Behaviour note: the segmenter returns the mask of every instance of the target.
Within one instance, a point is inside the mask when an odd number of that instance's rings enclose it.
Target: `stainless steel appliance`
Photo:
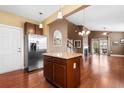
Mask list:
[[[35,70],[36,69],[43,68],[43,53],[46,53],[47,51],[47,37],[42,35],[31,34],[27,34],[26,36],[25,34],[25,68],[29,71]]]

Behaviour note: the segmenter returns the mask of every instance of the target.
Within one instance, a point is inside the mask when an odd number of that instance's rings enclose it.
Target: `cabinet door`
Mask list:
[[[52,81],[53,79],[53,65],[52,58],[47,56],[44,56],[44,75],[48,80]]]
[[[78,87],[80,83],[80,58],[76,57],[78,58],[73,58],[68,60],[67,63],[67,87]]]
[[[24,25],[25,33],[28,34],[28,33],[35,34],[36,33],[35,30],[36,29],[35,24],[30,23],[26,22]]]
[[[66,87],[66,66],[61,64],[54,63],[53,66],[53,80],[54,84],[58,86],[59,87]]]
[[[80,57],[76,57],[78,58],[75,58],[76,65],[76,69],[74,69],[74,74],[75,78],[73,79],[76,79],[74,80],[78,82],[75,82],[75,86],[76,86],[80,85]]]
[[[56,86],[61,87],[66,87],[66,60],[59,58],[54,58],[53,61],[54,62],[53,65],[53,81]]]
[[[36,25],[36,34],[41,35],[43,35],[43,28],[39,28],[39,25]]]

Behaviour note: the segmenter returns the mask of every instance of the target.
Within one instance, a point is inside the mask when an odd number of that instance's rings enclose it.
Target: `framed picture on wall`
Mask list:
[[[81,40],[74,40],[74,46],[77,48],[81,48]]]
[[[119,41],[121,42],[119,43],[124,44],[124,38]]]

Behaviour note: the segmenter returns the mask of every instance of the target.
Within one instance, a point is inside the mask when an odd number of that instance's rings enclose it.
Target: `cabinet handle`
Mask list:
[[[19,47],[17,52],[21,52],[21,47],[20,49]]]

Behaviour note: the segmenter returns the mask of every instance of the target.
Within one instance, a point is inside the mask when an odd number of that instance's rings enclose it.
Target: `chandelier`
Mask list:
[[[84,8],[83,14],[84,24],[82,24],[83,28],[81,32],[77,33],[82,36],[86,36],[90,34],[91,31],[87,30],[89,29],[83,29],[86,28],[86,21],[85,17],[86,19],[85,14],[85,10]]]
[[[84,30],[78,33],[78,34],[82,36],[86,36],[90,34],[91,31],[86,31]]]

